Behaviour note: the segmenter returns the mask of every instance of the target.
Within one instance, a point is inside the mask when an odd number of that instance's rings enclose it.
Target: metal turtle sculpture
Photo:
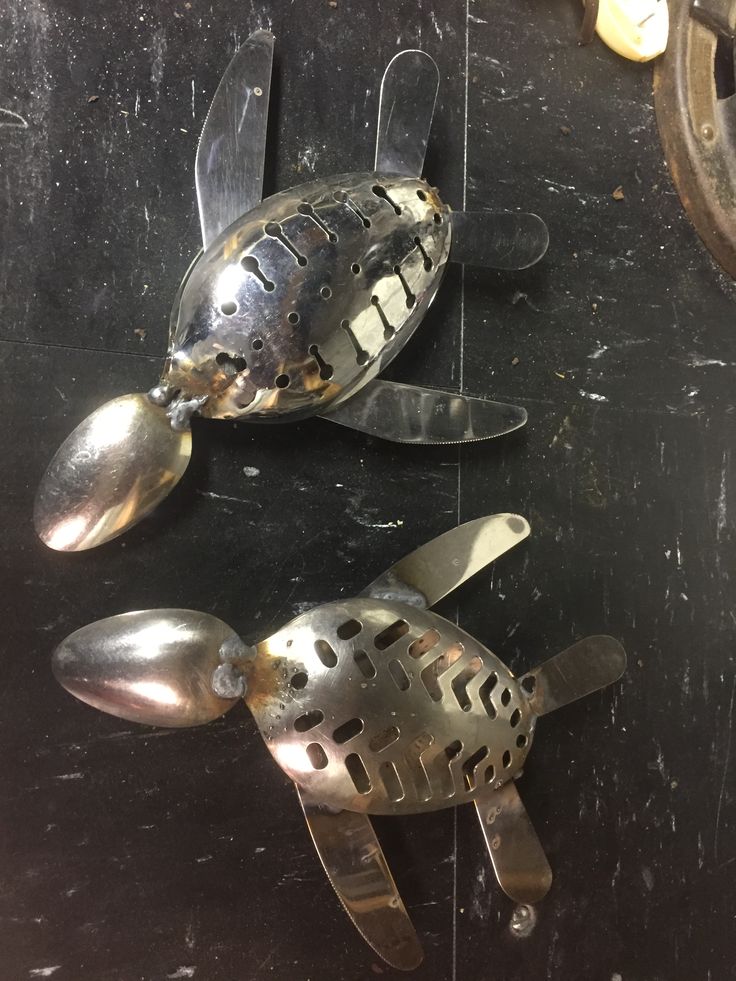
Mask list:
[[[414,551],[373,582],[358,597],[325,604],[303,614],[251,648],[230,627],[212,615],[184,610],[153,610],[123,614],[82,627],[61,643],[52,657],[55,676],[68,691],[93,706],[129,720],[162,726],[187,726],[213,721],[243,696],[274,759],[295,784],[316,849],[334,889],[361,935],[385,961],[399,969],[413,969],[422,959],[421,946],[393,880],[368,815],[414,814],[473,801],[499,885],[517,903],[540,901],[551,885],[552,872],[514,785],[531,746],[538,717],[617,680],[625,669],[625,654],[619,642],[605,635],[584,639],[517,679],[493,653],[457,626],[429,610],[432,605],[529,534],[528,522],[514,514],[499,514],[463,524]]]
[[[171,315],[169,348],[160,382],[152,391],[112,399],[80,423],[54,456],[38,489],[33,520],[40,538],[62,552],[88,549],[116,537],[151,511],[179,481],[191,456],[190,416],[282,423],[316,415],[376,436],[407,443],[447,443],[483,439],[509,432],[525,424],[526,410],[511,405],[389,382],[377,377],[410,339],[434,298],[449,260],[515,270],[535,263],[546,251],[549,234],[537,215],[453,212],[421,176],[439,79],[436,63],[422,51],[403,51],[392,59],[382,81],[374,172],[341,175],[292,188],[261,201],[268,106],[274,37],[259,30],[240,47],[221,80],[203,128],[196,159],[196,184],[203,245],[179,287]]]

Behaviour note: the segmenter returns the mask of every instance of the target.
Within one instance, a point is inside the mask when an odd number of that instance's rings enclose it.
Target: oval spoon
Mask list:
[[[210,722],[228,711],[244,693],[242,681],[232,669],[232,662],[248,655],[248,649],[229,625],[212,615],[188,610],[166,609],[133,612],[104,619],[75,631],[55,649],[52,661],[53,674],[65,689],[87,704],[113,715],[144,724],[174,727],[191,726]]]
[[[79,424],[57,451],[38,489],[34,509],[34,522],[38,535],[47,546],[60,551],[80,551],[97,546],[119,535],[152,511],[180,480],[191,458],[191,432],[174,430],[163,408],[155,404],[144,394],[130,394],[108,401]]]

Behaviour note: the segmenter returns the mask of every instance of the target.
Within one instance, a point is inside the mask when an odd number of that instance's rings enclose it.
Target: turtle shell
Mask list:
[[[409,339],[433,299],[445,269],[451,238],[449,210],[430,186],[420,179],[357,173],[305,184],[272,196],[227,228],[189,270],[172,317],[172,335],[163,380],[188,396],[208,395],[200,414],[210,417],[274,420],[312,415],[349,396],[383,369]]]
[[[398,603],[360,598],[323,605],[302,615],[259,645],[250,669],[246,699],[273,757],[309,800],[338,808],[377,814],[403,814],[433,810],[469,801],[487,784],[500,786],[519,772],[530,746],[536,718],[529,708],[527,697],[504,664],[466,632],[430,611],[417,610]]]

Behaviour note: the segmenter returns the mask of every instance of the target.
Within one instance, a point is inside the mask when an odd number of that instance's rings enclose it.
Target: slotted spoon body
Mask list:
[[[305,797],[331,806],[377,814],[405,814],[427,811],[471,801],[488,785],[499,788],[521,769],[531,744],[536,718],[522,689],[506,666],[469,634],[434,613],[391,602],[361,598],[327,604],[300,616],[260,645],[250,669],[246,699],[269,749],[280,766],[300,787]]]

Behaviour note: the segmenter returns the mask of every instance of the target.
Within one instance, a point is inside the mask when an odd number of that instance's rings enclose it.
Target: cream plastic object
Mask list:
[[[669,24],[667,0],[600,0],[596,29],[601,40],[617,53],[628,59],[639,62],[645,62],[651,60],[664,52],[667,43]]]

